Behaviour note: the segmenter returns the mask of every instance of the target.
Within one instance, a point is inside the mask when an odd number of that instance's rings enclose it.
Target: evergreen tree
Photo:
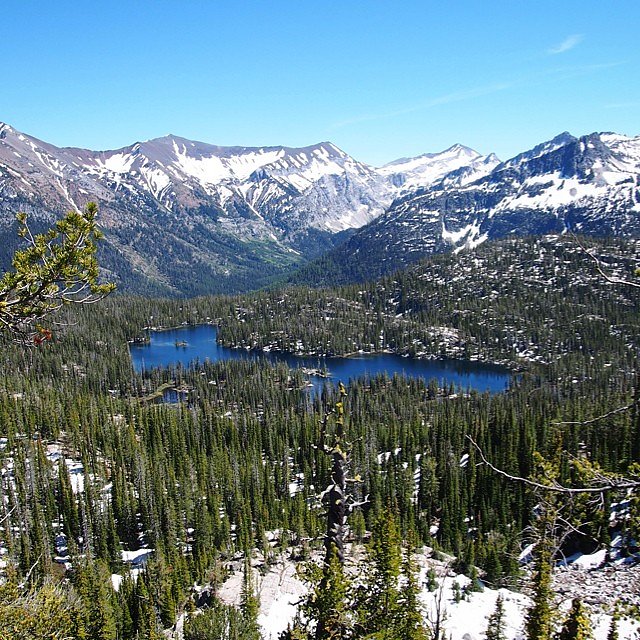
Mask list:
[[[537,544],[534,550],[533,603],[526,616],[525,627],[527,640],[551,640],[553,628],[552,605],[553,594],[551,586],[552,572],[551,559],[552,557],[550,543],[547,538],[543,538]]]
[[[250,563],[250,559],[246,556],[244,566],[240,609],[242,614],[245,631],[245,637],[249,640],[260,640],[260,635],[259,628],[257,620],[260,606],[259,600],[254,585],[253,571]]]
[[[110,572],[107,565],[101,561],[92,562],[86,559],[83,563],[79,558],[74,569],[74,583],[77,591],[84,605],[84,623],[88,637],[97,640],[116,640],[116,619],[113,604]]]
[[[409,640],[428,640],[429,635],[424,624],[422,608],[419,600],[420,588],[417,577],[418,573],[413,558],[413,546],[412,535],[409,539],[405,552],[402,570],[402,585],[399,591],[398,600],[398,609],[395,624],[395,632],[398,639]]]
[[[96,241],[102,237],[95,224],[97,205],[89,202],[82,213],[75,211],[69,212],[51,229],[44,234],[33,235],[28,225],[26,214],[20,213],[17,217],[20,224],[19,235],[27,241],[27,248],[17,251],[13,258],[13,270],[4,274],[0,281],[0,327],[14,335],[29,339],[37,345],[51,339],[51,332],[36,323],[65,304],[76,302],[92,302],[110,293],[115,287],[110,284],[98,284],[98,266],[95,256],[97,248]]]
[[[400,573],[401,559],[400,536],[396,519],[391,511],[386,511],[377,517],[372,529],[371,541],[367,550],[367,570],[365,574],[365,583],[360,587],[357,607],[358,613],[358,627],[368,634],[381,632],[392,626],[398,614],[398,582]]]
[[[234,607],[223,604],[220,600],[214,598],[209,607],[196,614],[190,615],[186,619],[184,627],[184,640],[255,640],[260,637],[247,626],[243,614]]]
[[[430,566],[427,572],[427,583],[426,585],[429,592],[434,592],[438,587],[437,577],[434,567]]]
[[[485,635],[486,640],[506,640],[505,632],[504,631],[505,623],[504,600],[501,594],[497,598],[494,610],[488,619],[487,629]]]
[[[303,631],[309,640],[345,640],[351,637],[353,627],[352,604],[348,599],[351,589],[351,583],[345,574],[343,566],[338,557],[337,551],[333,550],[330,554],[329,561],[323,568],[312,563],[308,564],[303,571],[303,577],[310,586],[309,594],[302,603],[300,608],[304,622],[299,620],[292,633],[299,635]]]
[[[67,638],[81,640],[101,636],[89,636],[84,626],[84,617],[81,604],[73,591],[47,580],[39,588],[23,591],[11,577],[8,581],[0,585],[0,638],[9,640],[56,640],[60,638]]]
[[[572,605],[565,622],[560,632],[557,637],[557,640],[592,640],[593,636],[591,621],[584,605],[578,597],[572,600]]]
[[[607,636],[607,640],[619,640],[619,635],[618,624],[620,616],[620,610],[618,601],[616,601],[609,628]]]

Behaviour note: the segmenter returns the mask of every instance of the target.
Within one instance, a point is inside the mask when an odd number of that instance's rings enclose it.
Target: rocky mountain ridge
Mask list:
[[[70,208],[81,208],[89,199],[99,202],[101,224],[106,236],[102,263],[113,276],[137,291],[161,293],[200,293],[255,288],[276,274],[335,245],[339,233],[361,227],[383,213],[404,184],[425,186],[462,167],[473,173],[483,157],[459,145],[439,154],[426,154],[407,168],[408,161],[378,170],[354,159],[328,141],[303,148],[282,147],[222,147],[171,135],[106,152],[74,148],[59,148],[0,124],[0,228],[9,239],[14,213],[25,210],[37,226],[44,227]],[[198,282],[185,282],[197,273]]]
[[[101,262],[108,276],[126,289],[143,293],[188,295],[256,289],[312,259],[311,270],[328,271],[328,282],[366,279],[390,272],[429,254],[473,248],[486,240],[513,235],[577,232],[596,235],[640,236],[640,139],[609,133],[595,133],[577,138],[566,132],[504,162],[457,144],[440,153],[402,158],[377,169],[358,161],[328,141],[305,147],[223,147],[170,135],[111,151],[59,148],[0,124],[0,234],[8,250],[0,267],[5,269],[16,242],[13,221],[16,212],[25,211],[36,229],[45,228],[69,208],[80,208],[89,200],[98,201],[105,238],[101,248]]]
[[[640,139],[611,133],[595,133],[577,138],[566,132],[496,166],[484,176],[468,181],[456,179],[456,171],[428,187],[419,187],[401,194],[383,214],[357,232],[320,263],[310,266],[313,273],[326,268],[342,281],[369,278],[393,271],[430,254],[471,249],[487,240],[517,235],[536,235],[573,232],[590,235],[640,237]]]

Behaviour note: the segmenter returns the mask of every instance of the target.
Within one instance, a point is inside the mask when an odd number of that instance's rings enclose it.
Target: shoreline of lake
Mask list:
[[[420,361],[451,361],[464,363],[471,362],[506,369],[513,375],[524,372],[525,368],[521,364],[509,359],[497,360],[482,359],[479,355],[468,358],[458,358],[453,355],[442,356],[437,354],[426,354],[412,355],[387,348],[381,350],[367,351],[355,351],[344,354],[319,354],[314,352],[296,351],[285,351],[275,346],[267,345],[263,347],[256,348],[239,345],[227,345],[223,343],[217,342],[217,334],[218,324],[211,322],[200,322],[196,324],[183,324],[165,327],[163,326],[145,327],[141,330],[147,332],[164,333],[172,331],[191,330],[201,327],[212,327],[216,333],[216,344],[222,348],[249,354],[255,354],[264,356],[268,358],[269,354],[280,354],[285,357],[300,358],[320,358],[329,360],[336,359],[353,359],[363,356],[392,355],[406,359]],[[127,342],[128,345],[142,346],[130,338]]]
[[[333,384],[330,379],[343,381],[386,374],[390,377],[397,374],[416,379],[422,379],[426,384],[435,379],[441,388],[451,385],[461,389],[471,389],[481,392],[500,393],[508,390],[515,378],[514,372],[503,365],[475,360],[464,360],[452,358],[416,358],[387,351],[381,352],[369,352],[357,351],[345,356],[298,355],[275,350],[264,350],[227,347],[218,343],[216,324],[183,325],[175,328],[148,328],[149,343],[128,343],[133,367],[140,372],[158,367],[189,366],[195,361],[248,360],[263,360],[273,363],[282,362],[292,369],[306,369],[309,381],[316,392],[326,384]]]

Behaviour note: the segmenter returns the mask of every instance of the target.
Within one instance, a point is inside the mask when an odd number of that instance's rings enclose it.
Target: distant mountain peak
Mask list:
[[[593,133],[577,138],[566,131],[501,164],[495,154],[484,155],[458,142],[441,151],[397,160],[377,169],[356,160],[328,140],[302,147],[272,146],[219,146],[170,134],[110,151],[95,151],[70,147],[60,148],[19,132],[3,121],[0,125],[0,229],[7,228],[16,211],[39,211],[43,221],[51,222],[70,208],[79,209],[89,200],[97,201],[112,260],[105,263],[109,270],[125,269],[131,279],[151,279],[161,291],[206,292],[184,283],[183,269],[207,274],[208,282],[225,291],[220,279],[230,277],[251,283],[257,276],[252,269],[271,270],[315,255],[335,245],[340,231],[354,233],[348,244],[380,259],[380,267],[394,269],[424,253],[472,248],[486,239],[512,234],[560,232],[569,228],[585,233],[640,233],[640,161],[640,139],[610,133]],[[344,260],[353,260],[353,250]]]
[[[485,174],[500,162],[496,156],[486,157],[469,147],[457,143],[440,152],[434,153],[426,153],[413,158],[402,158],[391,162],[378,169],[379,173],[387,178],[397,187],[401,188],[405,191],[418,188],[426,188],[447,179],[447,176],[456,176],[455,180],[471,181]]]
[[[440,181],[427,187],[410,188],[398,197],[382,216],[356,232],[346,243],[332,252],[331,263],[347,273],[365,274],[370,278],[395,271],[410,263],[433,253],[469,250],[488,240],[514,236],[560,234],[570,229],[583,234],[631,237],[640,237],[640,139],[612,134],[590,134],[577,138],[566,131],[500,164],[493,154],[476,160],[449,173]],[[361,263],[351,267],[355,255],[360,256]]]
[[[478,152],[466,146],[459,143],[455,143],[448,148],[443,153],[453,152],[460,153],[464,153],[469,155],[480,156]]]

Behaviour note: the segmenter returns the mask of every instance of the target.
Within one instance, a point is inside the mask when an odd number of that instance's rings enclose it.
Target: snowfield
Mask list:
[[[499,595],[503,596],[505,615],[505,633],[507,640],[522,640],[524,636],[524,619],[532,601],[528,595],[505,589],[492,589],[486,586],[481,592],[463,593],[471,579],[450,570],[450,561],[434,559],[430,548],[425,548],[415,558],[419,567],[419,583],[422,587],[421,600],[427,625],[435,619],[439,600],[446,636],[452,640],[483,640],[488,618],[494,610]],[[297,577],[296,563],[282,556],[266,570],[258,555],[253,562],[255,580],[260,601],[259,623],[265,640],[275,640],[293,619],[299,602],[306,592],[306,585]],[[565,613],[569,610],[572,597],[582,596],[590,608],[595,640],[606,640],[612,617],[603,611],[608,608],[585,595],[584,586],[587,581],[598,583],[597,572],[592,569],[603,557],[603,551],[587,556],[576,556],[571,564],[556,570],[554,587],[559,594],[558,607]],[[236,562],[230,576],[219,590],[218,595],[224,603],[239,606],[243,575],[241,562]],[[633,640],[640,631],[639,622],[624,618],[619,621],[619,640]],[[640,578],[640,567],[635,566],[631,573],[618,569],[619,578],[627,581],[631,591],[638,586],[635,581]],[[436,571],[438,586],[432,593],[427,588],[427,572],[431,567]],[[629,591],[615,586],[610,596],[629,596]],[[460,600],[456,603],[455,590],[462,592]],[[357,558],[362,556],[361,549],[352,552]],[[602,580],[610,580],[606,573],[601,573]]]

